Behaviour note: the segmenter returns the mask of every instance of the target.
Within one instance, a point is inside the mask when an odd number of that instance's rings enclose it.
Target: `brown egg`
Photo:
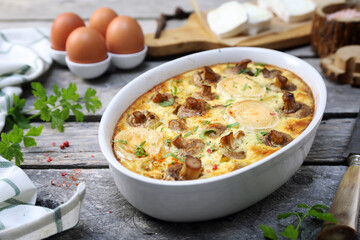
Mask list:
[[[100,33],[96,30],[92,28],[86,27],[80,27],[73,31],[69,36],[66,42],[66,51],[70,61],[77,63],[94,63],[102,61],[107,58],[107,53],[106,44],[104,39]]]
[[[91,27],[95,29],[100,32],[103,36],[105,39],[106,37],[106,30],[109,24],[117,15],[115,11],[111,9],[106,7],[102,7],[102,8],[97,9],[91,16],[89,20],[89,27]]]
[[[57,50],[61,51],[65,51],[65,49],[66,41],[70,33],[74,30],[79,27],[85,26],[84,22],[79,16],[75,14],[70,12],[66,12],[59,15],[54,21],[52,25],[51,32],[51,48]]]
[[[142,30],[140,26],[136,20],[128,16],[118,16],[112,20],[107,29],[106,34],[106,42],[108,50],[112,53],[121,54],[129,54],[139,52],[144,49],[144,36]]]

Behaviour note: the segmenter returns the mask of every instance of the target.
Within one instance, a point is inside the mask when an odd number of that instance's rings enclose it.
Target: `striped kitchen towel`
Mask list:
[[[80,210],[81,204],[85,194],[85,184],[80,182],[76,192],[70,200],[54,209],[51,209],[34,205],[36,200],[37,192],[36,188],[26,174],[18,167],[0,156],[0,240],[15,239],[22,239],[27,240],[38,239],[42,239],[76,226],[79,220]]]
[[[19,85],[26,82],[32,81],[48,70],[52,62],[51,56],[49,54],[49,29],[45,28],[23,28],[21,29],[9,29],[0,31],[0,131],[3,129],[7,112],[13,103],[13,94],[20,95],[22,91]]]

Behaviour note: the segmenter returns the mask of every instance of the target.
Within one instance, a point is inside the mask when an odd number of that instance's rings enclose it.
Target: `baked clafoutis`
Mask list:
[[[120,163],[130,170],[147,177],[172,181],[203,179],[228,173],[258,161],[287,145],[302,133],[312,121],[314,110],[314,99],[311,90],[304,81],[292,72],[267,63],[253,62],[248,58],[236,63],[225,63],[207,66],[189,71],[171,78],[154,87],[132,103],[119,119],[114,130],[112,142],[114,154]]]

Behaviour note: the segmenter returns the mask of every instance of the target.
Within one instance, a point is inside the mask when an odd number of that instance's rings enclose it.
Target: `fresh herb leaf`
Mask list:
[[[238,74],[245,74],[251,70],[247,68],[248,69],[243,69],[238,72]]]
[[[263,143],[260,138],[259,134],[256,134],[256,138],[258,143],[262,144]]]
[[[185,160],[178,157],[177,157],[175,153],[169,153],[165,155],[164,154],[163,158],[166,158],[170,156],[180,161],[186,162],[185,161]]]
[[[235,123],[227,125],[227,128],[238,128],[239,126],[239,122],[235,122]]]
[[[225,107],[225,108],[233,104],[234,103],[229,103],[227,104],[222,105]]]
[[[171,89],[171,94],[175,97],[177,95],[178,91],[177,87],[175,86],[174,85],[174,90]]]
[[[265,135],[269,133],[267,132],[261,132],[261,135],[265,136]]]
[[[210,134],[211,133],[216,133],[216,131],[212,129],[208,129],[210,130],[206,130],[199,134],[199,138],[203,140],[205,137],[206,136]]]
[[[311,216],[317,219],[336,223],[337,221],[331,213],[324,213],[324,210],[328,210],[328,207],[320,204],[316,204],[311,207],[305,204],[301,203],[297,205],[298,208],[308,210],[305,213],[301,212],[297,212],[283,213],[278,215],[277,218],[278,220],[287,218],[291,216],[295,216],[300,220],[295,228],[292,224],[285,227],[283,231],[278,234],[288,239],[295,240],[299,237],[299,230],[302,222],[309,216]],[[270,227],[265,225],[261,225],[260,227],[263,232],[264,237],[271,239],[278,239],[274,230]]]
[[[190,133],[186,133],[184,136],[184,138],[185,138],[191,135],[193,132],[188,132]]]
[[[174,99],[173,98],[169,98],[169,100],[165,101],[159,103],[159,105],[163,107],[167,107],[173,105],[174,103]]]
[[[24,131],[16,125],[14,125],[12,130],[8,133],[2,132],[1,134],[0,151],[0,155],[6,159],[10,161],[15,157],[15,164],[20,167],[20,163],[24,161],[23,158],[23,154],[21,151],[20,143],[23,141],[25,147],[35,146],[36,142],[33,136],[40,136],[43,126],[35,127],[31,127],[28,132],[24,136]]]
[[[193,132],[194,133],[196,133],[199,127],[200,126],[196,126]]]
[[[128,142],[124,140],[114,140],[111,142],[119,142],[125,144],[129,143]]]
[[[227,100],[224,102],[227,103],[235,101],[236,100],[232,98]]]
[[[219,95],[215,95],[215,99],[219,99],[221,97]]]
[[[29,123],[29,119],[23,114],[23,109],[26,103],[26,99],[21,99],[16,95],[14,93],[13,97],[14,101],[13,107],[12,107],[8,110],[8,114],[6,118],[6,124],[4,130],[4,131],[8,131],[12,129],[15,124],[20,128],[27,129],[31,127]]]
[[[256,77],[261,73],[262,69],[258,68],[256,68],[256,73],[255,71],[254,77]]]
[[[83,121],[85,115],[80,111],[83,107],[79,103],[84,103],[86,108],[88,112],[94,112],[101,107],[101,103],[96,96],[96,92],[94,89],[88,88],[85,94],[84,98],[80,98],[79,94],[77,92],[77,87],[75,83],[70,83],[67,88],[62,88],[60,91],[58,87],[55,83],[53,89],[54,95],[47,96],[46,90],[41,83],[37,82],[32,82],[31,84],[33,91],[33,95],[37,98],[34,104],[34,108],[30,111],[36,110],[40,112],[28,118],[29,120],[39,115],[41,120],[51,122],[51,128],[56,128],[57,127],[60,132],[64,131],[64,123],[69,117],[71,110],[75,116],[76,121]]]
[[[145,150],[144,147],[144,146],[146,142],[147,141],[143,141],[140,145],[135,145],[136,147],[135,154],[137,157],[148,156],[148,155]]]
[[[203,85],[210,86],[211,86],[208,82],[204,81]]]
[[[210,123],[210,121],[206,120],[204,122],[203,120],[203,125],[206,125]]]
[[[291,224],[287,226],[284,230],[285,231],[278,233],[282,236],[287,238],[291,240],[297,240],[299,232],[298,233],[298,229],[295,229],[293,225],[291,225]]]
[[[244,90],[249,86],[247,85],[249,84],[245,83],[242,89],[242,91],[246,91]]]
[[[268,64],[261,62],[255,62],[254,65],[263,66]]]
[[[266,225],[261,225],[260,227],[263,233],[264,237],[274,240],[278,240],[278,238],[273,228],[270,227]]]

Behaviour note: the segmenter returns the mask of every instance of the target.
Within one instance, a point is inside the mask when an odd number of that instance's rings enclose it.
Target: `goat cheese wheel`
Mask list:
[[[218,92],[225,97],[231,97],[229,98],[238,97],[253,97],[260,98],[264,96],[266,92],[266,89],[264,84],[261,80],[254,77],[251,77],[245,74],[239,74],[232,77],[228,77],[221,80],[218,84]]]
[[[235,122],[233,121],[239,122],[240,126],[241,127],[248,130],[261,129],[268,129],[273,128],[277,125],[279,121],[278,116],[274,109],[266,103],[260,101],[250,100],[243,101],[234,103],[226,109],[226,113],[230,122]]]
[[[116,155],[121,158],[128,160],[133,160],[157,158],[161,151],[162,145],[162,134],[154,130],[146,128],[134,128],[126,130],[121,131],[114,137],[114,143]]]

